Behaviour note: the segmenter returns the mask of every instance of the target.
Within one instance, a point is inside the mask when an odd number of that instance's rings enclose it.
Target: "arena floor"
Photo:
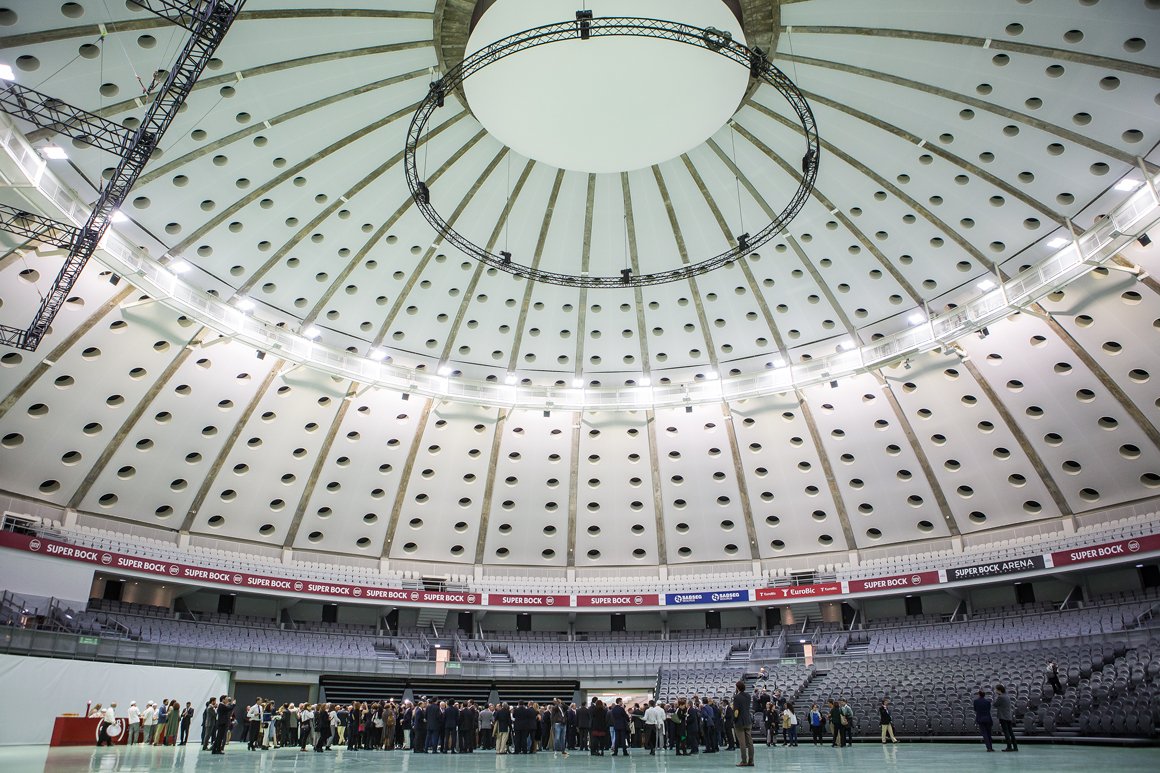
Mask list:
[[[51,749],[40,746],[0,747],[0,770],[10,773],[97,771],[139,772],[154,771],[246,771],[311,773],[315,771],[432,771],[470,773],[481,771],[555,771],[578,770],[656,771],[699,771],[732,768],[737,759],[735,754],[699,755],[688,757],[634,752],[629,758],[593,757],[575,752],[566,759],[543,753],[527,756],[497,756],[488,752],[465,755],[418,755],[394,752],[335,752],[320,754],[289,749],[250,753],[239,743],[222,756],[212,756],[196,747],[156,749],[142,748],[113,750],[81,748]],[[933,744],[886,746],[868,742],[844,749],[801,747],[792,750],[757,748],[757,769],[821,773],[878,770],[935,772],[942,771],[1039,771],[1057,773],[1103,769],[1133,771],[1160,770],[1160,747],[1132,748],[1065,746],[1028,746],[1018,754],[985,753],[981,744]]]

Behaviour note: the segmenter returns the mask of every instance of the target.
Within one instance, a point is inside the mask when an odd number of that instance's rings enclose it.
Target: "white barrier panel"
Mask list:
[[[145,666],[7,655],[0,655],[0,681],[10,709],[0,723],[0,745],[47,744],[51,736],[55,718],[62,713],[82,713],[90,700],[107,706],[111,702],[117,702],[117,717],[124,718],[131,701],[135,701],[142,710],[148,700],[158,702],[165,698],[192,703],[197,712],[190,732],[191,744],[199,741],[201,711],[209,697],[228,693],[229,673],[224,671]]]

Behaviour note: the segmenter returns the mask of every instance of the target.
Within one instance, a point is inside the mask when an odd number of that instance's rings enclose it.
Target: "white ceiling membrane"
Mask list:
[[[537,284],[487,269],[441,241],[412,205],[401,167],[406,126],[471,13],[429,0],[299,4],[250,0],[125,204],[117,233],[84,272],[38,352],[0,350],[0,492],[96,516],[104,526],[174,540],[179,532],[265,554],[331,555],[364,566],[490,574],[691,573],[837,563],[900,551],[921,552],[1066,528],[1089,513],[1154,498],[1160,488],[1160,291],[1157,243],[1137,239],[1151,222],[1160,125],[1159,11],[1148,3],[875,2],[816,0],[779,5],[773,62],[799,85],[816,114],[823,154],[815,192],[787,231],[742,261],[672,285],[593,290]],[[421,152],[437,209],[475,243],[545,268],[613,275],[627,264],[640,273],[723,252],[784,202],[796,185],[801,134],[783,98],[763,85],[711,121],[706,140],[597,175],[511,147],[453,95],[437,113]],[[169,67],[184,35],[130,3],[17,1],[0,10],[1,59],[18,81],[133,129],[156,71]],[[0,202],[55,217],[82,215],[115,157],[20,123],[0,154]],[[62,250],[0,233],[0,323],[26,324],[61,267]],[[481,16],[525,5],[516,30],[572,17],[577,5],[500,2]],[[668,15],[609,2],[589,5],[596,14]],[[642,55],[644,69],[683,54],[666,47]],[[699,25],[726,28],[712,2]],[[571,96],[572,77],[547,88],[553,97]],[[628,90],[655,94],[646,75]]]
[[[525,50],[490,64],[464,82],[464,91],[475,118],[497,139],[524,157],[568,171],[608,174],[636,170],[667,161],[695,148],[720,129],[735,112],[748,84],[748,69],[707,50],[670,40],[637,37],[579,38]],[[536,27],[574,19],[575,2],[556,1],[529,3],[522,0],[499,0],[484,13],[467,40],[466,57],[497,42]],[[593,14],[660,19],[728,33],[735,41],[746,43],[736,16],[719,0],[694,0],[680,3],[640,1],[594,4]]]

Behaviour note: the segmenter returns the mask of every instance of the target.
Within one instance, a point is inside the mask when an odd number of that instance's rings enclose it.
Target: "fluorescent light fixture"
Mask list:
[[[507,373],[504,379],[504,383],[509,386],[517,384],[519,378],[513,373]]]
[[[377,362],[381,362],[385,360],[387,356],[386,351],[380,348],[376,348],[371,351],[368,355],[370,359]]]
[[[1071,242],[1071,240],[1063,236],[1059,236],[1052,239],[1047,242],[1047,247],[1054,249],[1062,248]]]
[[[184,260],[177,260],[169,265],[170,271],[176,274],[184,274],[191,270],[192,266]]]
[[[439,376],[445,377],[449,376],[453,373],[453,369],[448,365],[444,365],[439,367],[437,372]]]
[[[15,75],[11,65],[4,63],[0,63],[0,80],[11,81],[15,79]]]
[[[250,311],[254,309],[256,305],[254,301],[244,296],[240,296],[234,301],[237,308],[243,311]]]
[[[317,327],[312,325],[304,330],[301,334],[305,337],[312,340],[319,338],[321,335],[321,330]]]
[[[639,386],[646,387],[651,386],[651,377],[643,376],[639,379],[638,384]]]
[[[714,371],[707,371],[704,375],[705,380],[713,381],[718,379],[719,377],[718,373]]]
[[[1114,190],[1122,192],[1132,192],[1138,189],[1143,184],[1139,181],[1130,178],[1126,178],[1119,181],[1114,185]]]
[[[583,378],[576,377],[572,379],[571,384],[572,388],[583,388],[584,384]]]
[[[844,339],[839,341],[836,348],[840,351],[847,351],[853,348],[854,346],[853,342],[848,339]]]
[[[908,316],[907,320],[910,325],[914,326],[922,324],[927,321],[925,315],[921,312],[914,312]]]
[[[114,223],[123,223],[128,222],[129,218],[123,213],[119,210],[114,210],[111,216],[111,221]]]
[[[987,292],[996,288],[996,284],[993,280],[989,279],[983,279],[976,284],[976,287],[980,290]]]
[[[55,145],[48,145],[41,148],[41,153],[46,159],[57,160],[63,160],[68,158],[68,156],[64,149]]]

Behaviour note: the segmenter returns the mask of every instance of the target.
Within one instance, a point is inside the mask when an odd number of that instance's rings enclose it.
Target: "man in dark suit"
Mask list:
[[[628,714],[623,705],[622,699],[618,697],[609,711],[609,722],[613,737],[613,751],[612,756],[616,756],[622,749],[625,756],[629,756],[628,743],[628,735],[629,719]]]
[[[587,703],[582,703],[576,710],[577,740],[576,746],[580,749],[587,749],[589,746],[589,735],[591,727],[591,718],[590,709]]]
[[[513,723],[515,734],[515,754],[529,754],[531,734],[536,728],[536,721],[535,712],[529,707],[525,701],[520,701],[518,705],[513,711]]]
[[[442,742],[444,729],[444,714],[446,707],[445,703],[432,700],[428,704],[426,715],[426,751],[430,753],[437,753]]]
[[[565,713],[567,730],[566,731],[566,745],[568,749],[576,749],[578,745],[577,740],[577,728],[578,712],[576,703],[571,703]]]
[[[752,738],[752,704],[751,697],[746,691],[745,681],[738,681],[732,702],[733,726],[737,744],[740,750],[740,760],[739,767],[746,767],[753,766],[754,745]]]
[[[195,715],[195,710],[190,702],[187,702],[184,708],[181,712],[180,719],[180,740],[178,745],[187,745],[189,733],[192,721]]]
[[[412,742],[412,751],[416,753],[426,753],[426,716],[428,705],[425,700],[420,699],[420,702],[415,706],[411,712]]]
[[[702,738],[707,753],[713,753],[719,751],[718,742],[719,717],[712,698],[708,697],[702,702],[701,711],[702,725]]]
[[[218,704],[217,699],[211,697],[207,702],[202,715],[202,724],[201,741],[203,750],[209,750],[213,739],[216,727],[217,708]]]
[[[478,722],[478,712],[472,699],[460,712],[458,726],[459,737],[458,744],[460,753],[470,753],[474,751],[476,730]]]
[[[222,754],[231,732],[230,727],[234,712],[233,700],[228,696],[222,695],[219,700],[217,708],[216,723],[213,745],[211,754]]]
[[[458,702],[451,702],[445,709],[443,714],[444,730],[444,736],[441,751],[443,753],[456,753],[457,740],[459,724],[460,708]]]

